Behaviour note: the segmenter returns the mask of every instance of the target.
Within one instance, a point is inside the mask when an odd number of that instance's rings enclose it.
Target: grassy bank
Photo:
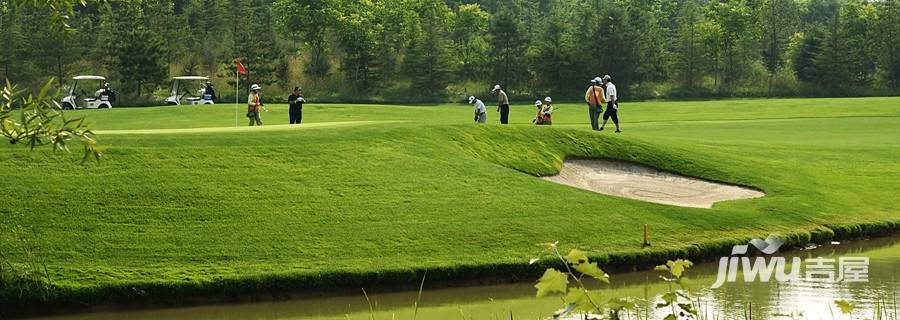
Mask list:
[[[579,245],[606,264],[626,268],[674,255],[693,258],[716,254],[736,242],[773,233],[789,234],[793,243],[896,231],[900,220],[900,139],[900,98],[861,99],[809,99],[623,103],[624,135],[586,131],[587,110],[581,105],[558,105],[554,127],[531,127],[532,107],[513,107],[513,126],[472,126],[469,106],[430,107],[311,105],[304,109],[309,128],[273,127],[266,130],[235,131],[211,128],[234,126],[234,106],[148,108],[78,111],[95,121],[108,150],[103,162],[82,166],[75,156],[44,151],[28,152],[17,146],[0,146],[0,177],[10,188],[0,196],[0,249],[8,259],[19,264],[30,260],[20,244],[23,237],[35,245],[30,253],[46,267],[52,290],[41,296],[18,297],[13,289],[1,292],[3,311],[53,304],[87,306],[110,302],[132,304],[191,302],[185,297],[232,299],[245,294],[296,292],[312,294],[346,288],[415,284],[424,269],[433,281],[461,281],[467,279],[528,277],[541,267],[524,264],[541,249],[534,244],[557,241]],[[681,208],[604,196],[533,178],[556,172],[566,156],[611,158],[641,163],[692,176],[755,187],[768,193],[765,198],[721,203],[710,209]],[[271,106],[264,119],[268,124],[287,123],[286,106]],[[650,224],[652,247],[641,249],[641,225]],[[178,128],[205,128],[194,131],[154,131]],[[496,123],[498,116],[491,111],[489,122]]]

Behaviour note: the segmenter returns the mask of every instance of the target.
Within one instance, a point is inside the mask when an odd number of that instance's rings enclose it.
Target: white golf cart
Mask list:
[[[105,88],[106,78],[101,76],[81,75],[72,78],[73,82],[69,89],[68,95],[61,100],[61,105],[64,110],[83,109],[89,109],[112,108],[115,99],[112,91]],[[98,81],[98,90],[89,92],[85,91],[84,88],[79,88],[79,82]],[[79,90],[81,94],[79,96]]]
[[[173,82],[171,94],[165,101],[167,105],[183,105],[182,100],[191,105],[209,105],[214,104],[214,95],[206,93],[204,85],[209,79],[208,77],[196,76],[179,76],[173,78]],[[200,89],[196,91],[190,90],[186,84],[182,86],[182,82],[186,82],[188,83],[198,81],[202,84],[198,88]]]

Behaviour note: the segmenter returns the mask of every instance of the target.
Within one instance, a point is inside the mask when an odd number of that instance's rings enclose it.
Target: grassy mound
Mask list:
[[[80,165],[76,156],[42,151],[29,152],[16,146],[0,146],[0,177],[8,188],[0,197],[0,253],[21,270],[30,262],[47,269],[43,281],[52,284],[49,291],[27,296],[0,285],[0,306],[32,307],[50,304],[89,305],[100,303],[171,303],[189,296],[233,297],[245,293],[334,290],[346,287],[415,284],[423,269],[434,282],[486,277],[504,278],[526,275],[540,267],[524,264],[541,250],[534,244],[555,241],[579,245],[609,265],[628,266],[675,255],[695,257],[714,254],[733,243],[774,233],[791,235],[791,243],[894,231],[900,226],[900,152],[900,98],[828,100],[749,100],[706,102],[650,102],[623,105],[624,135],[586,131],[586,106],[558,105],[554,127],[531,127],[532,107],[513,107],[514,126],[473,126],[470,107],[307,106],[305,118],[319,127],[233,131],[208,128],[234,126],[234,106],[145,108],[83,111],[96,122],[103,143],[109,146],[105,159],[98,164]],[[754,187],[767,192],[765,198],[719,203],[712,210],[682,208],[604,196],[533,178],[557,172],[565,157],[598,157],[635,162],[691,176]],[[287,122],[286,106],[273,106],[264,119],[270,124]],[[642,224],[650,224],[653,247],[641,249]],[[207,128],[180,132],[153,132],[157,129]],[[23,238],[33,249],[22,250]]]

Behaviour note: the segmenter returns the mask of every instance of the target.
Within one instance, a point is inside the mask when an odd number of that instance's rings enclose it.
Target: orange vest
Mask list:
[[[260,108],[259,103],[259,97],[258,95],[254,95],[252,100],[248,105],[248,112],[259,112]]]

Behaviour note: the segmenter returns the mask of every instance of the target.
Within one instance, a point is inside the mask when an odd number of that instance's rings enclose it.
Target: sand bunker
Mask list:
[[[760,198],[766,194],[755,190],[731,185],[711,182],[670,173],[647,167],[624,162],[603,160],[573,159],[565,161],[559,174],[554,176],[544,177],[542,179],[599,193],[656,203],[686,207],[703,208],[710,208],[717,202],[730,200]]]

